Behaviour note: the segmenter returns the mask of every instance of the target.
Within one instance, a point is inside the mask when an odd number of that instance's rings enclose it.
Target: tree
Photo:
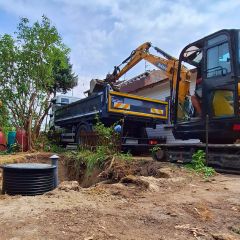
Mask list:
[[[52,25],[47,17],[43,16],[40,22],[36,22],[31,25],[27,18],[22,18],[17,28],[17,30],[13,36],[6,34],[0,37],[0,94],[2,102],[6,105],[12,117],[12,122],[15,127],[25,129],[28,135],[29,145],[30,149],[34,146],[34,142],[38,137],[42,123],[48,112],[51,106],[50,98],[58,91],[63,93],[77,85],[77,77],[72,71],[72,66],[69,61],[69,55],[70,49],[65,46],[55,26]]]
[[[12,128],[11,126],[9,112],[6,106],[2,105],[1,104],[0,102],[0,130],[1,130],[6,134],[7,131]]]
[[[67,64],[65,68],[62,68],[61,66],[61,62],[58,60],[57,59],[54,63],[53,70],[53,74],[55,81],[52,89],[51,90],[54,94],[55,96],[57,92],[60,92],[65,93],[70,90],[77,85],[78,79],[72,72],[72,66],[70,63],[69,58],[67,58],[66,61]]]

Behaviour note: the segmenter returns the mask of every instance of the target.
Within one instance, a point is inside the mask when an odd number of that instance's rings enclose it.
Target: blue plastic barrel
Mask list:
[[[12,146],[16,141],[16,131],[12,131],[8,132],[8,146]]]

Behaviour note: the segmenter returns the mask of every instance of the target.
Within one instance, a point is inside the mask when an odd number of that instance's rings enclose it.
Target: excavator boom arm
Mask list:
[[[129,57],[124,60],[120,65],[115,67],[113,74],[108,75],[107,79],[105,80],[111,84],[114,83],[122,76],[142,60],[145,60],[163,71],[168,79],[172,81],[171,86],[171,91],[172,91],[171,95],[173,96],[176,89],[177,76],[178,68],[178,60],[164,51],[157,47],[152,47],[164,57],[152,55],[149,50],[152,46],[150,42],[146,42],[141,45],[131,53]],[[189,93],[190,85],[190,72],[185,66],[181,66],[181,79],[179,89],[179,98],[182,103],[185,98]],[[120,68],[123,64],[124,66],[122,69]]]
[[[151,46],[151,43],[147,42],[145,42],[145,43],[141,45],[131,53],[129,57],[124,60],[119,66],[116,66],[114,71],[111,77],[112,77],[112,82],[115,82],[128,71],[131,69],[143,59],[143,55],[145,55],[148,51]],[[126,65],[120,70],[120,66],[124,64],[126,64]]]

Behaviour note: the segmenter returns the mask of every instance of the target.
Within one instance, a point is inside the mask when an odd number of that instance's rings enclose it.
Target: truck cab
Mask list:
[[[55,111],[61,107],[72,103],[81,99],[81,98],[70,96],[62,95],[58,95],[51,99],[52,105],[51,110],[50,108],[50,112],[49,129],[52,130],[56,128],[56,127],[54,123],[54,119]]]

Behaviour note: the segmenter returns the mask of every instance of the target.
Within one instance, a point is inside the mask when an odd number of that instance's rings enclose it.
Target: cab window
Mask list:
[[[238,60],[240,64],[240,30],[238,33]]]
[[[230,56],[229,47],[228,43],[226,42],[208,49],[207,52],[207,78],[209,78],[222,75],[223,76],[231,72]]]
[[[67,98],[61,98],[61,104],[66,105],[64,104],[69,104],[69,99]]]
[[[213,45],[214,45],[220,42],[227,41],[227,35],[223,34],[221,35],[220,35],[211,39],[210,38],[207,42],[208,46]]]

